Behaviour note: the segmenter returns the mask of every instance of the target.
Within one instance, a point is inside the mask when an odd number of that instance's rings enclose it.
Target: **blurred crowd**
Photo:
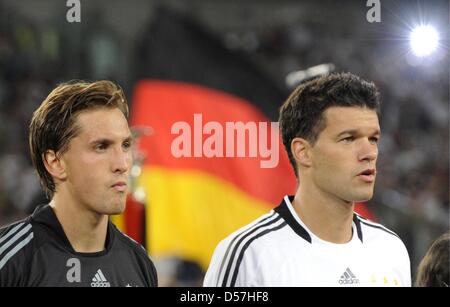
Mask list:
[[[278,85],[289,91],[283,80],[287,73],[326,62],[334,63],[337,70],[350,71],[376,83],[382,95],[381,124],[383,133],[380,148],[376,194],[369,206],[381,222],[395,231],[402,237],[409,250],[414,270],[432,240],[449,228],[449,71],[448,40],[431,60],[414,58],[408,51],[404,40],[377,40],[380,30],[364,21],[365,8],[341,8],[339,19],[319,8],[312,12],[312,4],[300,6],[297,13],[288,7],[295,5],[291,0],[285,9],[280,1],[279,9],[265,3],[254,10],[249,2],[238,14],[233,13],[237,4],[230,4],[228,11],[224,1],[219,1],[222,20],[209,1],[195,1],[196,12],[186,7],[177,8],[188,12],[221,38],[225,46],[249,58]],[[91,79],[109,78],[118,81],[129,95],[133,83],[131,61],[123,56],[133,50],[132,40],[123,39],[120,30],[102,22],[109,17],[94,10],[88,12],[93,18],[75,30],[75,26],[65,23],[62,18],[51,17],[44,23],[35,21],[13,5],[0,1],[0,225],[4,225],[29,213],[43,197],[28,154],[27,130],[32,113],[55,84],[61,81],[85,77]],[[179,269],[184,277],[192,272],[200,276],[195,265],[189,264]],[[395,30],[395,23],[383,26],[384,36]],[[55,14],[65,14],[63,9],[55,10]],[[138,32],[147,26],[144,22]]]

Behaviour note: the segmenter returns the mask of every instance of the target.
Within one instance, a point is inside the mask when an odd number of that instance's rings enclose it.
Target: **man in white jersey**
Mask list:
[[[326,75],[298,86],[281,108],[279,121],[284,145],[299,182],[295,196],[286,196],[274,210],[225,238],[216,248],[204,281],[205,286],[411,286],[409,255],[404,245],[397,235],[383,226],[367,220],[354,213],[354,202],[367,201],[373,196],[380,131],[378,116],[379,110],[379,94],[374,84],[365,81],[350,73]]]

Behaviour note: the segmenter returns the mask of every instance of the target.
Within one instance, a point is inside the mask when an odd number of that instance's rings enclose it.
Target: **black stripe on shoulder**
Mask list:
[[[278,213],[286,222],[293,230],[295,233],[310,243],[312,243],[312,240],[310,234],[295,220],[286,204],[284,199],[283,199],[280,205],[273,210]],[[293,201],[293,197],[289,197],[289,198],[291,202]]]
[[[5,266],[7,262],[32,241],[34,237],[34,235],[31,223],[21,222],[16,224],[9,227],[8,231],[4,232],[0,238],[0,270]]]
[[[359,238],[362,243],[363,241],[363,236],[361,226],[360,219],[358,217],[360,216],[355,213],[353,216],[353,222],[355,223],[358,237]]]
[[[266,227],[280,220],[281,218],[282,217],[278,216],[276,218],[260,225],[259,226],[254,228],[250,231],[241,237],[234,247],[227,266],[223,280],[222,285],[222,287],[226,287],[227,281],[230,275],[232,266],[233,263],[240,245],[245,239],[263,227]]]
[[[23,227],[25,225],[25,221],[19,221],[12,224],[0,228],[0,243],[5,240],[15,232],[19,229]]]
[[[280,229],[286,226],[287,224],[284,220],[281,224],[273,228],[267,229],[263,231],[246,242],[241,251],[237,260],[237,261],[234,272],[232,276],[230,287],[234,287],[236,282],[237,277],[239,272],[239,268],[244,256],[244,254],[247,249],[253,241],[269,233]]]
[[[27,218],[22,219],[6,225],[0,227],[0,238],[5,236],[9,234],[6,233],[8,233],[19,228],[22,228],[24,225],[29,224],[30,224],[30,217],[25,217]]]
[[[380,225],[375,225],[368,223],[365,221],[361,219],[359,219],[361,223],[367,226],[374,228],[379,229],[387,233],[397,237],[398,238],[400,238],[397,234]]]
[[[18,222],[11,225],[6,228],[2,233],[0,237],[0,255],[2,250],[3,252],[7,246],[11,246],[12,245],[22,237],[23,235],[32,231],[32,227],[31,223],[30,223],[23,221],[22,222]]]
[[[254,225],[248,228],[237,234],[236,235],[232,240],[228,246],[225,254],[222,260],[221,265],[219,269],[219,274],[218,274],[216,286],[219,286],[220,278],[222,274],[225,263],[228,256],[234,243],[239,237],[255,228],[274,216],[276,212],[272,212],[272,214],[258,222]]]

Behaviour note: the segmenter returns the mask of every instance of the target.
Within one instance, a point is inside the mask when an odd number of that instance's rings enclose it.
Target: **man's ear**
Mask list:
[[[61,157],[53,150],[47,150],[42,156],[44,164],[46,169],[55,179],[64,180],[67,176],[64,162],[60,159]]]
[[[312,165],[311,156],[311,144],[305,139],[299,137],[292,139],[291,146],[291,150],[292,154],[298,165],[306,167],[310,167]]]

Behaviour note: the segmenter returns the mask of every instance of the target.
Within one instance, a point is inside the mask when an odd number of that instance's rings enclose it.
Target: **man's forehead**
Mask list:
[[[338,135],[346,131],[359,133],[359,132],[372,134],[381,133],[379,123],[378,116],[375,110],[359,107],[330,107],[324,112],[325,130],[327,134],[334,135]]]
[[[131,134],[128,123],[125,117],[119,109],[97,109],[83,112],[78,115],[75,124],[79,130],[78,136],[84,138],[92,139],[96,138],[111,139],[123,139],[131,136]]]
[[[378,116],[376,111],[368,108],[356,107],[329,107],[324,113],[324,117],[328,124],[335,124],[346,125],[346,124],[350,125],[353,123],[358,121],[361,122],[376,124],[378,125]]]

